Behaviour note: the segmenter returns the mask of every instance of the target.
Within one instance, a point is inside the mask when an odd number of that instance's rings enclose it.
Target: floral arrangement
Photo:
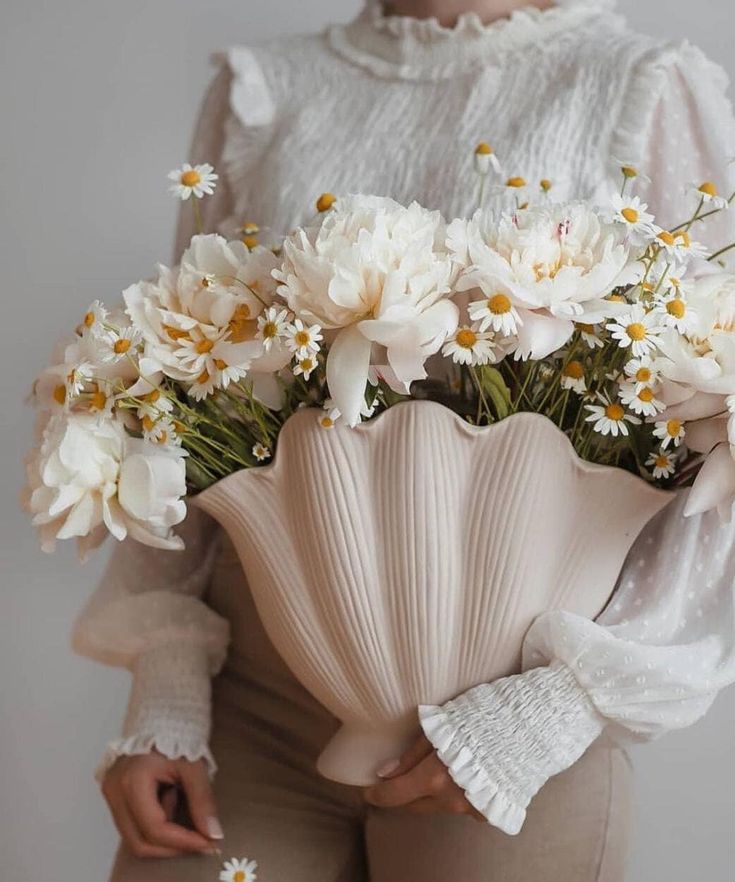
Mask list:
[[[541,180],[533,200],[522,177],[503,178],[498,160],[487,143],[475,151],[481,205],[472,217],[445,222],[438,212],[373,196],[320,196],[313,220],[269,248],[258,243],[258,226],[248,222],[236,241],[198,231],[176,267],[159,266],[154,277],[125,289],[122,305],[109,309],[95,300],[35,385],[33,397],[40,411],[38,446],[28,459],[27,503],[47,551],[60,539],[77,537],[83,556],[109,533],[163,548],[182,547],[173,529],[186,515],[185,497],[236,471],[268,461],[275,452],[280,428],[297,407],[316,406],[325,431],[341,420],[351,427],[408,397],[438,400],[474,425],[489,425],[520,411],[538,412],[557,424],[585,460],[624,468],[664,487],[693,484],[689,513],[716,506],[730,509],[735,492],[735,279],[717,261],[732,245],[710,255],[692,238],[702,222],[730,205],[709,181],[695,186],[688,218],[672,229],[662,229],[633,190],[639,172],[622,163],[622,186],[606,207],[551,201],[551,181]],[[184,166],[171,173],[175,195],[192,203],[199,223],[198,200],[213,192],[218,177],[210,165]],[[514,205],[502,213],[482,207],[488,186],[514,195]]]

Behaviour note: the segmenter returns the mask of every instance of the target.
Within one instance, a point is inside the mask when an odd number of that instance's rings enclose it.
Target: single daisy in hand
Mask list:
[[[192,195],[197,198],[201,198],[206,195],[211,195],[214,191],[218,177],[214,172],[213,166],[207,163],[200,164],[193,166],[187,162],[179,168],[172,170],[167,177],[173,182],[169,191],[183,200],[188,200]]]

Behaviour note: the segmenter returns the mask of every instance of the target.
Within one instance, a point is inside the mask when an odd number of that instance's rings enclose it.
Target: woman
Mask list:
[[[679,500],[651,524],[635,547],[608,608],[595,623],[560,611],[540,616],[524,642],[524,673],[480,686],[422,715],[423,733],[406,755],[378,771],[382,781],[365,792],[318,778],[313,761],[338,725],[292,678],[263,633],[233,550],[212,522],[192,510],[183,528],[188,550],[175,556],[131,543],[117,547],[101,586],[76,624],[75,647],[84,654],[131,669],[133,685],[123,738],[110,745],[98,776],[125,845],[118,855],[112,882],[213,879],[218,862],[207,857],[226,833],[226,850],[258,859],[263,880],[372,882],[497,879],[623,880],[630,779],[627,759],[608,729],[650,737],[698,719],[733,673],[733,527],[720,525],[715,514],[683,521]],[[354,21],[326,32],[227,52],[204,103],[190,159],[213,162],[223,176],[215,196],[203,203],[206,227],[232,237],[246,219],[285,233],[308,217],[319,191],[367,192],[418,201],[451,217],[471,213],[477,200],[471,147],[490,139],[508,174],[532,182],[550,178],[556,198],[604,198],[619,182],[621,162],[648,170],[654,182],[639,182],[639,192],[663,225],[678,223],[684,183],[714,180],[729,193],[726,159],[735,151],[735,127],[722,72],[688,44],[673,46],[631,32],[604,0],[543,0],[531,5],[505,0],[403,0],[386,9],[372,0]],[[717,245],[735,239],[734,220],[726,214],[696,234]],[[173,816],[172,791],[158,799],[160,784],[178,784],[185,793],[192,829]],[[179,230],[179,253],[193,231],[186,214]],[[210,676],[215,679],[210,753]],[[209,788],[215,757],[221,769]]]

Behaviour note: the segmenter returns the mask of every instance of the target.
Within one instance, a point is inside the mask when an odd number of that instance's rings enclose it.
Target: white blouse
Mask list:
[[[682,186],[712,179],[727,196],[735,189],[735,125],[724,72],[688,43],[671,45],[631,32],[606,0],[563,0],[550,10],[524,9],[486,27],[475,14],[464,14],[453,29],[435,21],[383,15],[379,2],[370,2],[354,21],[315,35],[284,38],[258,47],[237,47],[218,57],[219,69],[204,102],[189,159],[212,162],[223,176],[218,192],[203,203],[206,227],[232,236],[246,219],[284,234],[310,216],[319,192],[372,192],[441,209],[448,218],[473,212],[477,195],[471,152],[479,140],[490,140],[508,175],[522,175],[531,183],[551,177],[556,198],[604,198],[619,185],[619,163],[635,164],[654,178],[638,188],[663,225],[681,222]],[[647,738],[692,723],[706,711],[718,690],[735,679],[733,588],[735,584],[734,524],[720,524],[716,514],[683,519],[684,492],[646,529],[631,552],[609,606],[595,622],[559,610],[538,617],[524,642],[524,673],[475,688],[440,707],[420,707],[422,727],[470,801],[496,826],[512,834],[521,829],[527,804],[546,780],[572,764],[607,725]],[[101,585],[75,623],[74,646],[80,653],[133,671],[133,690],[122,737],[109,746],[98,775],[118,756],[157,749],[169,756],[206,757],[215,771],[209,748],[209,679],[223,664],[229,625],[201,601],[217,550],[218,528],[193,508],[183,527],[187,549],[167,554],[129,541],[115,548]],[[694,232],[714,249],[735,240],[735,210]],[[178,252],[193,232],[185,213],[179,227]]]

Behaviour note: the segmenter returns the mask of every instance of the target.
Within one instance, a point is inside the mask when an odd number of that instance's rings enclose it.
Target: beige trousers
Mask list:
[[[219,766],[214,785],[225,835],[223,857],[246,857],[258,860],[258,882],[448,882],[623,882],[628,840],[631,768],[626,753],[605,735],[570,769],[550,780],[532,802],[523,831],[514,838],[470,817],[445,814],[415,816],[401,810],[380,810],[364,805],[360,789],[324,780],[313,767],[321,748],[338,727],[338,722],[298,684],[270,643],[258,619],[245,579],[229,543],[220,556],[207,601],[232,624],[232,644],[226,665],[214,684],[212,749]],[[109,882],[214,882],[221,864],[217,857],[193,856],[164,860],[137,860],[121,847]]]

